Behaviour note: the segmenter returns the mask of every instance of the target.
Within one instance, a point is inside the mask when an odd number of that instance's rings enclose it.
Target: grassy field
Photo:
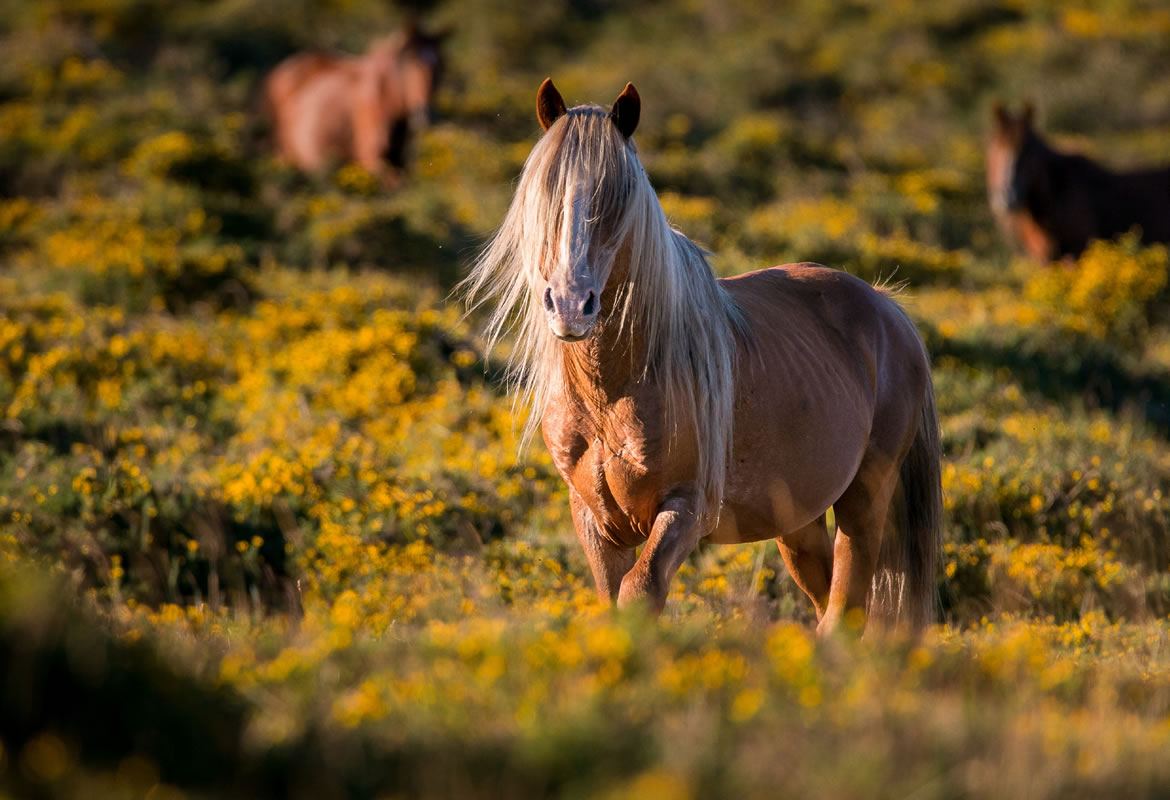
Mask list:
[[[452,28],[436,124],[414,146],[410,181],[392,193],[352,164],[305,177],[272,160],[258,106],[258,79],[283,56],[307,45],[359,50],[409,11],[375,0],[68,0],[11,0],[0,11],[0,798],[469,797],[662,798],[757,797],[1164,797],[1170,788],[1170,257],[1129,240],[1095,246],[1074,266],[1039,267],[1015,259],[986,209],[982,155],[993,100],[1034,99],[1053,138],[1117,166],[1170,161],[1170,13],[1157,2],[790,2],[654,2],[447,0],[424,16]],[[931,349],[945,443],[945,621],[919,641],[813,640],[811,607],[787,576],[774,544],[701,548],[684,566],[660,621],[600,608],[569,522],[567,494],[541,444],[520,450],[519,414],[501,391],[472,319],[447,295],[505,211],[518,170],[537,136],[534,90],[550,74],[569,102],[610,102],[630,79],[644,99],[638,149],[671,220],[712,251],[721,275],[792,260],[815,260],[875,280],[906,282],[901,298]]]

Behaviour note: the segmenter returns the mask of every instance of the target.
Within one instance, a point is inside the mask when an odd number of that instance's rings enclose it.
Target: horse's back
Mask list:
[[[754,336],[768,338],[775,333],[790,337],[797,326],[809,332],[823,329],[825,336],[832,334],[853,345],[858,338],[894,335],[899,339],[918,341],[917,332],[897,303],[888,293],[849,273],[808,262],[772,267],[721,280],[722,285],[742,312]]]
[[[339,69],[343,60],[339,55],[323,51],[305,51],[291,56],[280,62],[271,72],[265,82],[267,98],[275,107],[292,96],[315,78],[323,74]]]
[[[929,379],[929,361],[917,329],[890,294],[849,273],[810,263],[797,263],[757,271],[721,281],[743,315],[750,336],[745,348],[759,351],[764,362],[776,362],[791,374],[832,370],[842,376],[851,376],[871,392],[874,403],[880,404],[888,393],[901,394],[908,385],[913,393]]]
[[[801,262],[775,266],[720,279],[720,283],[740,304],[752,298],[767,302],[774,302],[778,296],[786,296],[802,302],[815,297],[854,298],[861,300],[877,290],[865,281],[849,273],[811,262]]]

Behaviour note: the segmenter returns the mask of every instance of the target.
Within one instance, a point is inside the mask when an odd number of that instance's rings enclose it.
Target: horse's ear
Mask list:
[[[1000,131],[1006,131],[1013,121],[1010,114],[1002,102],[996,101],[993,106],[992,111],[993,120],[995,124]]]
[[[566,113],[566,107],[562,97],[550,78],[546,78],[539,88],[537,96],[537,115],[543,129],[547,131],[558,118]]]
[[[421,31],[416,18],[411,14],[404,22],[401,29],[407,44],[412,44],[420,38]]]
[[[1029,129],[1032,127],[1035,113],[1035,108],[1034,104],[1030,99],[1024,102],[1020,118],[1024,128]]]
[[[626,139],[632,136],[638,124],[640,116],[640,98],[632,83],[627,83],[626,87],[616,100],[611,110],[610,115],[618,129]]]

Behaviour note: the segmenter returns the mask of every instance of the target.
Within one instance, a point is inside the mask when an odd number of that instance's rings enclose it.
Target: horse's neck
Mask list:
[[[599,320],[596,334],[584,341],[563,346],[562,361],[562,390],[572,398],[592,409],[600,412],[621,398],[629,395],[635,385],[642,379],[645,369],[645,351],[644,338],[639,331],[621,330],[615,314]]]

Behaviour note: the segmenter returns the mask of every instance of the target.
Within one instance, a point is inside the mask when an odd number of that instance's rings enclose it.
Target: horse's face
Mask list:
[[[989,201],[994,213],[999,217],[1024,209],[1029,187],[1040,177],[1034,136],[1032,129],[1033,107],[1029,104],[1025,105],[1020,115],[1014,116],[998,103],[993,110],[993,127],[987,153],[987,166]]]
[[[544,282],[542,302],[550,330],[562,341],[579,341],[589,335],[601,311],[602,295],[613,270],[614,256],[611,227],[595,214],[593,186],[580,182],[569,190],[561,218],[560,230],[548,258],[541,266],[541,276]]]
[[[542,301],[550,331],[562,341],[580,341],[590,335],[602,309],[602,299],[605,288],[614,271],[615,257],[620,247],[612,205],[613,188],[603,183],[609,177],[603,174],[593,176],[583,174],[566,188],[563,206],[558,216],[560,224],[548,257],[540,267],[543,282]],[[610,111],[606,125],[612,124],[621,135],[625,147],[634,148],[630,139],[640,116],[640,100],[633,86],[629,83]],[[560,95],[550,80],[545,80],[538,93],[537,103],[538,117],[545,131],[568,112]]]
[[[432,36],[414,32],[400,55],[400,65],[403,83],[402,88],[406,112],[410,126],[414,131],[420,131],[429,126],[433,117],[432,99],[444,68],[440,43],[446,34]]]

